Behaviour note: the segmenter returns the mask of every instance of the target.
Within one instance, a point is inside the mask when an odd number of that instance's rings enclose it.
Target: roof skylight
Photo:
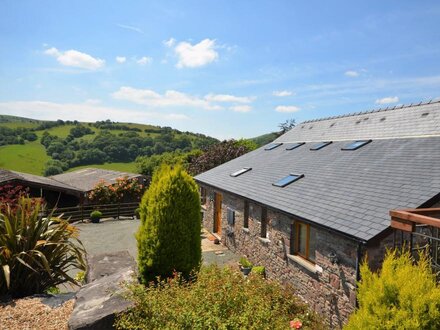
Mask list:
[[[246,168],[243,168],[237,171],[230,174],[231,177],[236,177],[241,175],[253,169],[249,167],[244,167]]]
[[[295,143],[289,144],[287,145],[286,150],[292,150],[297,148],[305,144],[304,142],[297,142],[299,143]]]
[[[332,143],[332,141],[327,141],[325,142],[321,142],[316,144],[309,149],[311,150],[318,150],[323,148]]]
[[[343,150],[354,150],[358,149],[371,142],[373,140],[359,140],[351,143],[340,149]]]
[[[264,149],[265,150],[272,150],[278,147],[279,146],[283,144],[281,143],[270,143],[272,144],[268,144]]]
[[[304,176],[303,174],[299,175],[293,174],[289,174],[289,175],[281,179],[272,185],[279,187],[284,187],[298,180]]]

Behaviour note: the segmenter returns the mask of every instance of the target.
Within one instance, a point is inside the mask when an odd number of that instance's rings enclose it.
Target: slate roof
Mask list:
[[[27,182],[30,184],[38,185],[48,187],[57,190],[65,190],[70,191],[79,192],[77,188],[71,186],[51,179],[49,178],[25,173],[2,169],[0,169],[0,183],[5,183],[13,181]]]
[[[403,208],[416,208],[440,193],[440,102],[428,105],[414,106],[391,110],[359,114],[304,123],[297,126],[276,140],[285,143],[279,147],[266,152],[263,147],[206,172],[195,177],[197,181],[222,189],[299,217],[316,224],[339,231],[359,240],[368,241],[390,226],[389,210]],[[297,174],[305,174],[303,178],[283,188],[273,186],[272,184],[290,173]],[[342,147],[347,145],[349,141],[372,137],[372,142],[354,151],[341,151]],[[318,151],[310,151],[314,142],[332,139],[333,143]],[[230,174],[244,167],[252,167],[251,171],[237,177],[231,177]],[[307,143],[293,150],[285,150],[288,142],[303,142]],[[312,129],[300,127],[313,125]],[[383,117],[387,118],[383,121],[379,121]],[[333,128],[328,127],[334,122]]]
[[[308,121],[299,125],[276,140],[280,142],[310,141],[368,139],[376,139],[410,137],[437,135],[440,131],[440,101],[435,102],[418,105],[405,106],[381,109],[359,113]]]
[[[93,190],[97,183],[103,180],[107,183],[111,184],[115,183],[117,178],[127,177],[130,179],[135,178],[142,177],[142,175],[138,174],[123,172],[94,168],[87,168],[75,171],[52,176],[50,178],[59,182],[72,186],[85,192]]]

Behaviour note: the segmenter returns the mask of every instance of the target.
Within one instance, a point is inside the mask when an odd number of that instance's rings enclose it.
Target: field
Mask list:
[[[75,167],[68,170],[67,172],[70,172],[85,168],[93,167],[96,168],[111,170],[125,172],[136,173],[136,168],[135,163],[131,162],[132,163],[109,163],[92,165],[88,165]]]
[[[23,145],[9,145],[0,147],[0,168],[2,168],[33,174],[42,175],[45,163],[51,158],[46,155],[45,148],[37,140]]]

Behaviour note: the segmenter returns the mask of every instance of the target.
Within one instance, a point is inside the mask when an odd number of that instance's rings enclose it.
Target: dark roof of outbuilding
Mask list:
[[[141,177],[143,175],[132,173],[115,171],[95,168],[87,168],[75,171],[52,176],[50,178],[57,181],[74,187],[83,191],[89,191],[93,190],[97,183],[101,181],[111,184],[115,183],[117,178],[122,178],[126,177],[130,179]]]
[[[279,142],[294,142],[311,141],[293,150],[285,150],[286,144],[266,152],[263,147],[206,172],[195,177],[197,181],[225,190],[315,223],[341,232],[358,239],[368,241],[389,227],[390,219],[388,210],[402,208],[416,208],[440,193],[440,103],[435,103],[428,106],[405,108],[367,114],[370,120],[375,122],[385,116],[396,125],[398,120],[401,128],[384,128],[385,133],[371,125],[368,129],[350,130],[346,121],[348,117],[353,126],[367,115],[363,114],[301,124],[279,138]],[[273,186],[272,184],[290,173],[297,174],[304,174],[304,177],[283,188]],[[363,138],[373,138],[372,142],[354,151],[344,151],[340,149],[351,141]],[[309,149],[316,141],[333,140],[333,143],[316,152]],[[252,167],[251,171],[236,177],[230,177],[230,174],[244,167]],[[337,134],[327,132],[329,125],[334,122],[342,127]],[[300,125],[315,125],[312,129],[303,129]],[[431,123],[425,121],[426,117],[430,117]],[[407,118],[407,122],[400,117]]]
[[[23,183],[27,183],[54,189],[59,190],[75,192],[80,192],[77,188],[71,186],[51,179],[46,177],[39,176],[26,173],[18,172],[4,169],[0,169],[0,183],[5,183],[13,181],[19,181]]]

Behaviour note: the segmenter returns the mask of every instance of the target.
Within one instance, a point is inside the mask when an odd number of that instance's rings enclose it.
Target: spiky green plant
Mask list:
[[[31,201],[30,199],[22,198],[15,209],[8,207],[0,216],[0,295],[7,294],[16,297],[20,297],[43,292],[52,287],[68,282],[78,284],[72,277],[68,275],[68,271],[74,269],[85,270],[85,250],[81,242],[78,238],[78,229],[67,222],[50,214],[46,217],[41,217],[43,205]]]

